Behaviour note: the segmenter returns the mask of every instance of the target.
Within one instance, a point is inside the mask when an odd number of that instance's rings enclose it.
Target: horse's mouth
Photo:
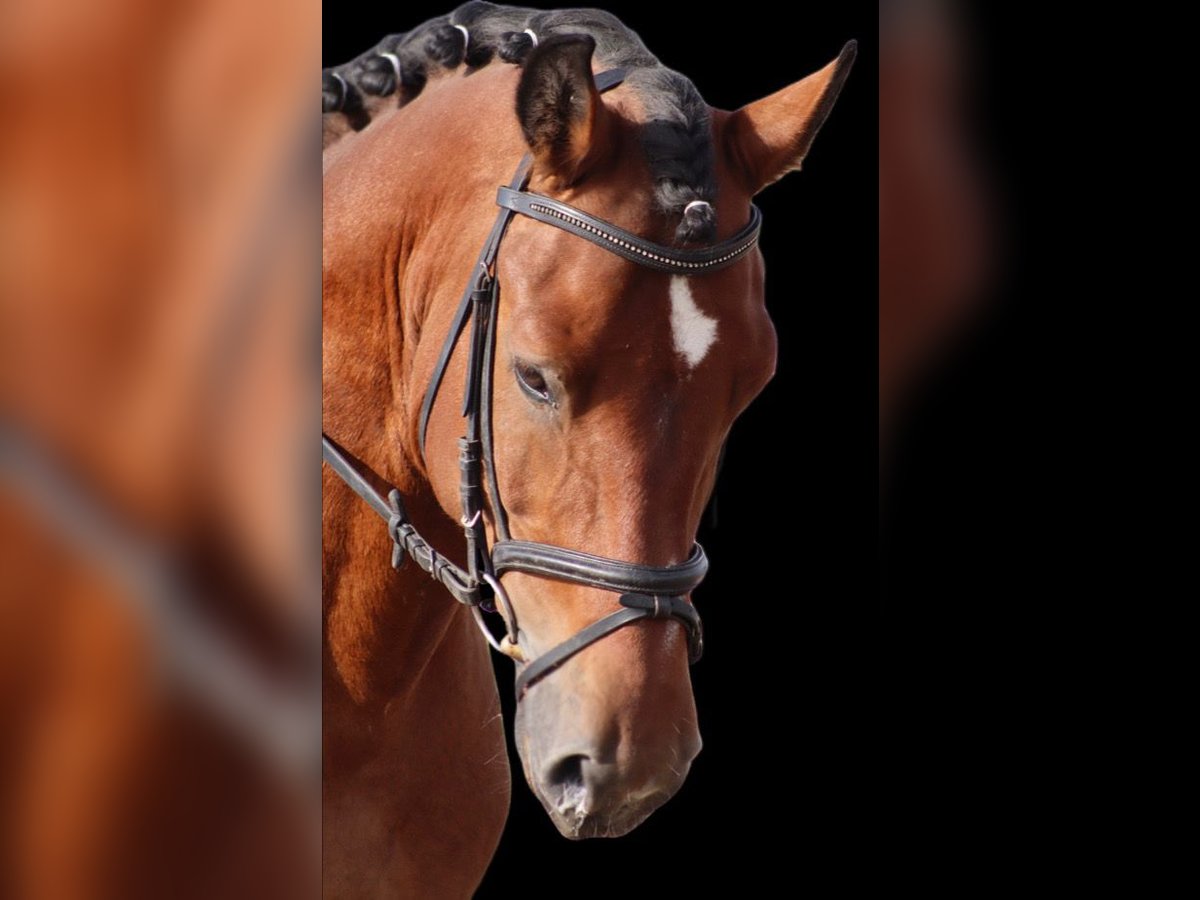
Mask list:
[[[553,801],[549,801],[538,792],[538,796],[555,826],[564,837],[573,840],[596,838],[614,838],[624,836],[635,829],[670,798],[670,793],[660,792],[635,800],[631,800],[612,810],[590,810],[583,797],[573,797],[568,789]]]

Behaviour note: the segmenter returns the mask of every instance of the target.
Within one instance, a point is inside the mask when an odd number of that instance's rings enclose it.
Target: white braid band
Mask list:
[[[348,86],[346,80],[339,74],[333,71],[332,76],[337,82],[340,88],[340,97],[339,106],[344,103],[348,95]]]
[[[381,53],[379,55],[388,60],[394,69],[398,87],[401,77],[401,63],[398,55],[391,53]]]
[[[535,32],[531,28],[527,28],[523,30],[525,34],[529,35],[535,48],[537,47],[539,43],[538,38]]]
[[[687,204],[684,209],[684,216],[694,207],[699,206],[711,207],[711,205],[708,201],[696,200],[697,201],[692,201]]]
[[[464,37],[464,47],[463,52],[465,58],[469,44],[470,37],[468,29],[462,25],[454,25],[454,27],[460,31]]]

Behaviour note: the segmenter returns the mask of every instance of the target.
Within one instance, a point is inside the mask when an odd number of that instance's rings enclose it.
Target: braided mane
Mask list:
[[[361,131],[384,109],[404,105],[420,94],[429,76],[464,64],[471,69],[498,63],[520,65],[539,40],[558,34],[588,34],[596,40],[595,57],[603,67],[627,69],[626,84],[637,92],[645,110],[641,139],[655,184],[655,198],[663,214],[680,218],[675,237],[681,243],[708,241],[714,237],[716,188],[708,106],[688,78],[660,64],[636,34],[610,13],[596,9],[537,10],[472,0],[447,15],[436,17],[407,32],[389,35],[355,59],[323,71],[322,97],[326,148],[348,130]]]

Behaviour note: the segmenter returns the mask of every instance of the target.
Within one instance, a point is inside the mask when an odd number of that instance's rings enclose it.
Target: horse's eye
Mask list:
[[[514,363],[514,373],[517,381],[522,390],[533,400],[538,403],[546,404],[551,402],[551,394],[545,378],[540,370],[535,366],[519,361]]]

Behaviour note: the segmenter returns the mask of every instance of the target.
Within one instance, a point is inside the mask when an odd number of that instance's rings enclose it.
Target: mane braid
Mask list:
[[[324,71],[323,108],[327,116],[346,116],[353,131],[368,127],[376,112],[390,105],[404,105],[420,93],[431,74],[464,65],[472,69],[497,62],[520,65],[538,42],[556,34],[589,34],[596,42],[595,58],[606,68],[626,68],[626,84],[637,93],[647,114],[642,127],[642,143],[654,182],[656,207],[667,217],[680,219],[674,237],[680,245],[711,242],[716,234],[716,181],[709,109],[691,80],[661,65],[635,33],[609,12],[596,9],[537,10],[473,0],[445,15],[429,20],[408,32],[388,35],[374,47],[345,64]],[[339,93],[332,75],[342,79],[350,90]],[[368,99],[396,96],[394,104]],[[350,102],[337,102],[343,92]]]

